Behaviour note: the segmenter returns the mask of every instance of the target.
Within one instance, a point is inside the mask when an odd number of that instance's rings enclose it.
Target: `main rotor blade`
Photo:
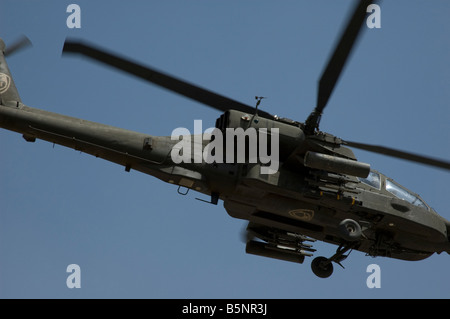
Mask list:
[[[331,95],[344,66],[349,56],[359,34],[365,19],[367,7],[374,1],[372,0],[360,0],[358,4],[356,5],[348,24],[345,29],[326,66],[319,81],[317,103],[315,108],[306,121],[306,130],[309,135],[318,127],[321,115]]]
[[[230,109],[238,110],[247,113],[252,114],[256,114],[256,108],[231,99],[172,76],[164,73],[148,66],[144,66],[140,64],[98,48],[91,45],[76,41],[70,41],[66,40],[63,49],[63,53],[77,53],[88,57],[136,76],[164,88],[199,102],[223,112]],[[258,115],[263,117],[274,118],[271,114],[258,109]]]
[[[408,160],[414,162],[432,166],[445,169],[450,170],[450,163],[442,160],[411,153],[390,148],[382,146],[366,144],[348,141],[344,141],[344,144],[348,145],[348,146],[376,153],[382,154],[393,157]]]
[[[27,37],[23,35],[23,36],[8,46],[5,51],[4,54],[6,56],[13,54],[27,47],[32,45],[32,44],[28,37]]]

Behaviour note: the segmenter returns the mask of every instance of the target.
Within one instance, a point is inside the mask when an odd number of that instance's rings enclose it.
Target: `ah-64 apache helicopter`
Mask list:
[[[320,277],[329,277],[333,271],[333,262],[341,265],[350,250],[359,250],[371,256],[383,256],[405,260],[421,260],[435,253],[450,252],[450,222],[440,216],[417,195],[381,173],[371,169],[369,164],[358,162],[349,146],[450,170],[449,162],[379,146],[346,141],[319,130],[320,119],[365,20],[367,8],[373,1],[359,1],[319,81],[317,105],[304,123],[274,116],[258,108],[260,99],[254,107],[236,101],[161,72],[78,41],[66,41],[62,52],[80,54],[114,67],[223,112],[216,122],[216,131],[225,133],[227,129],[252,128],[259,132],[270,129],[277,129],[278,157],[279,168],[270,174],[260,173],[265,163],[250,161],[248,157],[242,162],[217,161],[212,163],[193,161],[175,162],[170,155],[179,141],[168,137],[153,136],[62,115],[26,106],[21,101],[4,56],[16,50],[17,46],[8,52],[0,39],[0,127],[23,134],[24,139],[29,142],[41,139],[78,150],[124,166],[127,171],[133,169],[156,177],[166,182],[211,196],[211,204],[217,204],[220,199],[229,215],[236,218],[248,220],[246,246],[247,253],[300,263],[313,254],[312,242],[319,240],[337,245],[336,253],[330,257],[316,257],[311,264],[313,272]],[[274,142],[274,134],[264,135],[269,144]],[[206,147],[206,142],[202,140],[201,147]]]

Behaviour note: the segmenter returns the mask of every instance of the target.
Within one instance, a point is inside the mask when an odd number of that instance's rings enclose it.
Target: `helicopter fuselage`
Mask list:
[[[192,190],[211,196],[211,202],[216,204],[218,199],[222,199],[226,210],[230,216],[249,221],[264,228],[264,233],[288,233],[305,235],[315,239],[339,245],[346,243],[339,228],[340,221],[348,219],[356,220],[362,227],[362,237],[351,247],[373,256],[384,256],[408,260],[419,260],[427,257],[435,252],[450,251],[448,235],[450,223],[440,216],[414,193],[410,192],[379,172],[370,171],[370,176],[355,176],[339,172],[304,166],[305,155],[309,152],[318,152],[327,154],[333,158],[345,159],[352,165],[359,165],[350,149],[340,145],[339,139],[329,134],[319,132],[314,138],[305,138],[300,124],[286,120],[261,118],[233,110],[225,112],[216,122],[216,128],[223,130],[229,127],[242,127],[252,125],[257,128],[279,128],[279,157],[280,165],[277,171],[271,174],[261,174],[261,163],[221,163],[189,162],[174,163],[170,155],[178,141],[168,136],[154,136],[75,118],[29,107],[19,102],[0,104],[0,127],[23,134],[25,141],[33,142],[38,139],[65,146],[122,165],[128,172],[132,169],[148,174],[175,185],[186,190]],[[203,150],[208,144],[208,139],[198,139],[191,136],[193,150],[195,141],[201,141]],[[289,251],[270,257],[288,260]],[[400,195],[393,186],[410,195],[411,199]],[[274,251],[269,248],[261,253],[268,256]],[[294,249],[290,241],[286,248]]]

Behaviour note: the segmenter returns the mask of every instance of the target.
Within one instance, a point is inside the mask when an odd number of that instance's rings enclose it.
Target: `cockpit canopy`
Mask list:
[[[429,206],[416,194],[408,190],[399,184],[390,179],[383,175],[377,172],[372,170],[369,174],[367,178],[358,178],[363,183],[379,190],[381,190],[382,185],[386,191],[392,194],[399,199],[404,200],[416,206],[424,208],[429,210]]]
[[[386,182],[385,186],[387,191],[391,193],[395,196],[412,204],[419,207],[424,207],[422,208],[428,209],[428,207],[418,196],[404,188],[400,185],[393,181],[386,178]]]

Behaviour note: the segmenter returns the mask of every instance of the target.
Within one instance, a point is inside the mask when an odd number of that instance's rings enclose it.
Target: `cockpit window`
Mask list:
[[[386,182],[386,190],[388,191],[397,197],[410,203],[416,206],[421,207],[428,209],[427,205],[418,197],[414,194],[410,192],[398,184],[392,181],[387,179]]]
[[[380,176],[378,173],[371,171],[368,176],[367,178],[358,178],[362,183],[366,184],[375,188],[380,189],[381,182],[380,181]]]

